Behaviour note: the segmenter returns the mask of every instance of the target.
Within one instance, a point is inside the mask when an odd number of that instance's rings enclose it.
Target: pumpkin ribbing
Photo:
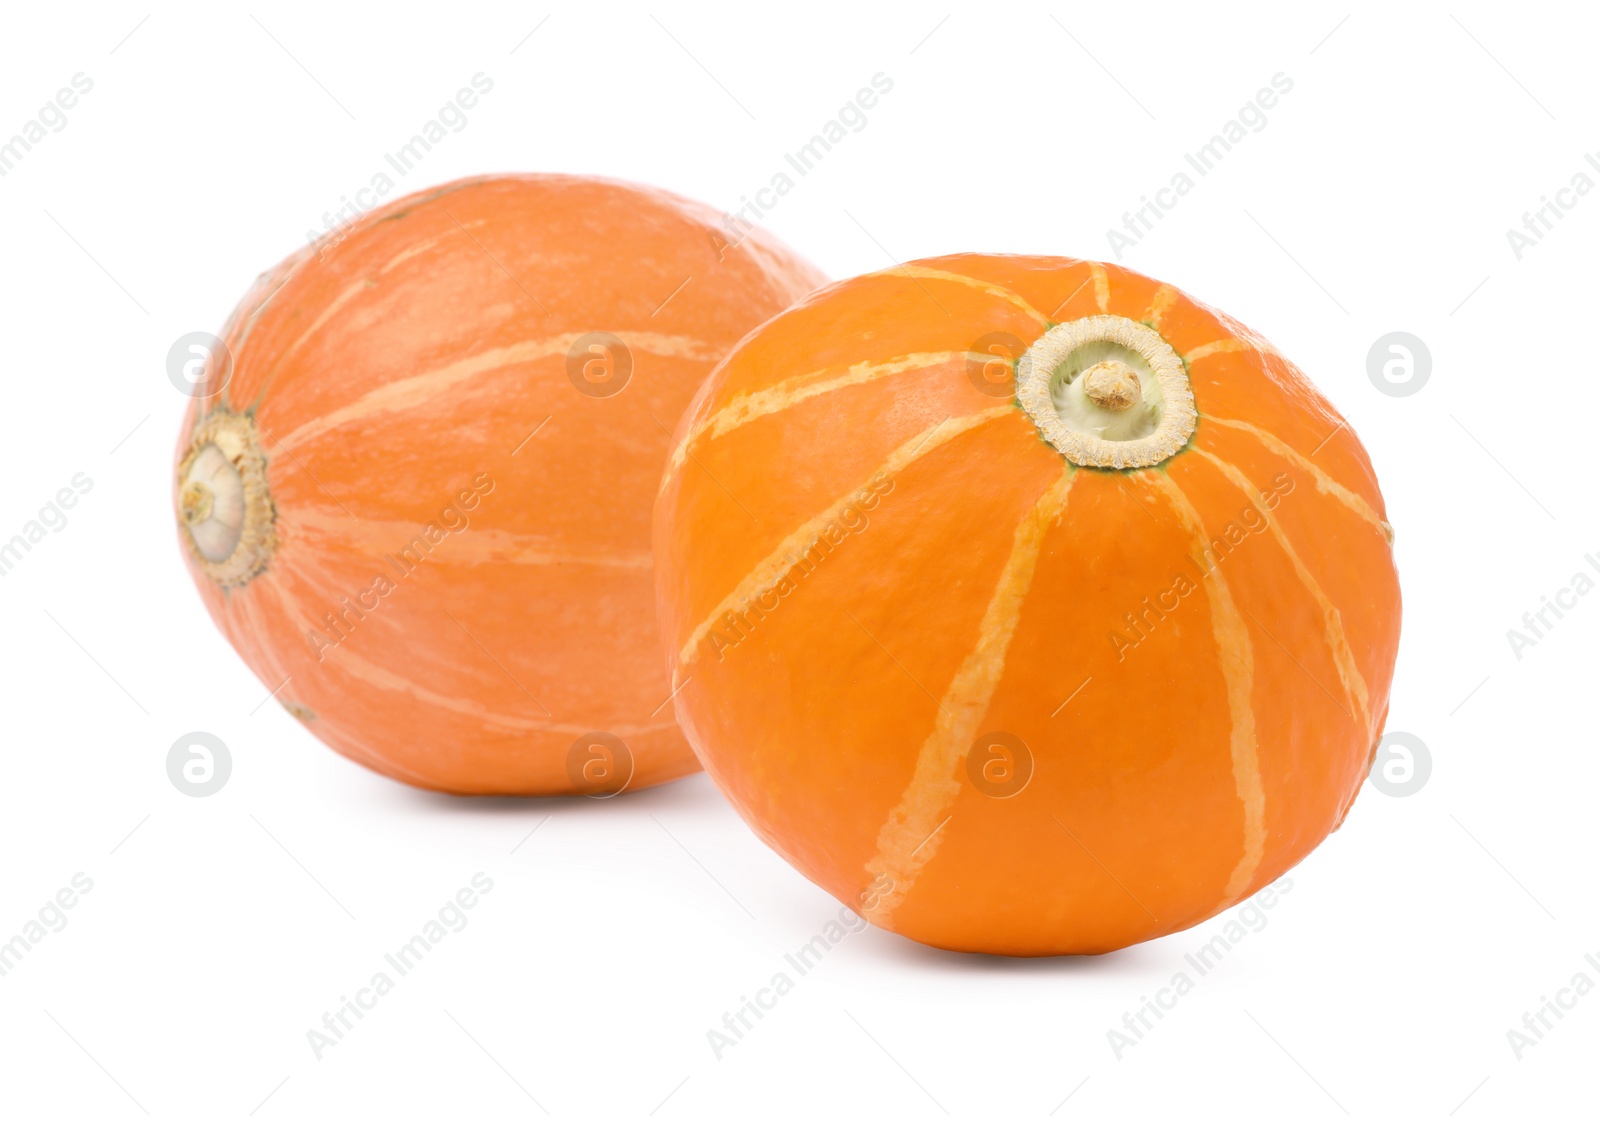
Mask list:
[[[1304,377],[1258,336],[1167,286],[1109,265],[1032,257],[951,256],[834,284],[771,321],[720,365],[690,408],[657,503],[658,592],[684,728],[716,781],[764,839],[825,889],[880,924],[935,946],[1013,954],[1098,952],[1181,929],[1245,897],[1286,870],[1338,824],[1362,780],[1386,712],[1400,605],[1381,498],[1361,444]],[[1110,417],[1150,401],[1151,383],[1122,352],[1060,367],[1105,328],[1164,354],[1147,369],[1181,376],[1145,434],[1105,441],[1053,397],[1109,359],[1132,370],[1139,389],[1123,408],[1093,403]],[[997,398],[971,378],[972,343],[1007,335],[1025,353],[1053,335],[1070,343],[1031,374],[1018,365],[1016,400]],[[1032,779],[1014,793],[977,788],[975,743],[999,735],[1019,738],[1032,755]],[[1143,463],[1129,447],[1159,435],[1170,450]],[[1100,370],[1117,393],[1134,385],[1115,364]]]
[[[194,400],[179,440],[175,500],[184,555],[211,615],[253,670],[294,716],[340,753],[408,783],[456,793],[591,793],[585,770],[614,738],[625,744],[629,789],[655,784],[699,768],[664,704],[673,690],[656,652],[648,509],[671,443],[671,426],[710,367],[746,332],[822,281],[813,267],[759,230],[730,247],[714,210],[661,191],[595,179],[550,175],[479,178],[425,191],[368,213],[328,246],[300,251],[256,283],[224,330],[232,376]]]

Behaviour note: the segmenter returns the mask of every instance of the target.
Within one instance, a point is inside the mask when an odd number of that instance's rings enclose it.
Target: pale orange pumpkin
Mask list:
[[[176,488],[183,555],[214,621],[277,699],[334,749],[371,768],[421,787],[460,793],[607,793],[659,783],[698,768],[672,717],[653,616],[649,514],[675,423],[699,382],[739,337],[823,280],[816,270],[762,231],[728,232],[713,209],[658,190],[590,178],[530,175],[475,178],[407,197],[372,211],[318,247],[302,249],[256,283],[223,332],[232,374],[221,363],[190,409],[179,437]]]
[[[960,255],[906,265],[831,285],[765,325],[719,365],[685,417],[656,508],[659,599],[680,722],[715,780],[760,835],[818,885],[880,925],[938,947],[1016,955],[1102,952],[1188,927],[1245,898],[1290,868],[1339,824],[1365,777],[1386,715],[1400,624],[1400,596],[1382,498],[1362,444],[1303,374],[1259,336],[1168,286],[1111,265],[1054,258]]]

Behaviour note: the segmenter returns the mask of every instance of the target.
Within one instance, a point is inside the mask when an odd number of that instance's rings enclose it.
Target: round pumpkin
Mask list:
[[[683,421],[655,509],[659,604],[682,726],[716,782],[762,838],[816,883],[878,925],[940,948],[1010,955],[1100,953],[1186,928],[1242,900],[1289,869],[1338,826],[1365,778],[1385,718],[1399,631],[1400,597],[1382,496],[1360,441],[1303,374],[1258,335],[1168,286],[1111,265],[1060,258],[960,255],[910,264],[830,285],[765,325],[718,366]]]
[[[590,178],[530,174],[465,180],[393,201],[289,258],[258,281],[230,319],[180,431],[176,476],[178,527],[185,560],[215,622],[278,701],[332,748],[366,766],[417,786],[454,793],[607,794],[666,781],[699,768],[674,721],[654,617],[649,513],[677,420],[703,377],[740,337],[824,280],[815,269],[762,231],[723,229],[713,209],[655,189]]]

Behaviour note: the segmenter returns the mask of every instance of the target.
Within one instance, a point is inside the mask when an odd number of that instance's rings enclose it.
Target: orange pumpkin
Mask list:
[[[1300,860],[1340,823],[1367,771],[1384,721],[1399,634],[1400,598],[1382,497],[1361,443],[1307,379],[1258,335],[1168,286],[1110,265],[1059,258],[961,255],[913,263],[831,285],[765,325],[716,368],[683,422],[655,510],[659,603],[683,728],[715,780],[761,837],[815,882],[877,924],[939,948],[1018,955],[1104,952],[1191,926],[1247,897]]]
[[[183,554],[214,620],[268,689],[330,747],[371,768],[417,786],[457,793],[607,793],[659,783],[699,768],[672,717],[654,618],[649,512],[677,419],[707,372],[742,335],[823,281],[817,271],[764,232],[727,233],[713,209],[661,191],[591,178],[528,175],[465,180],[394,201],[263,275],[234,314],[179,436],[176,487]]]

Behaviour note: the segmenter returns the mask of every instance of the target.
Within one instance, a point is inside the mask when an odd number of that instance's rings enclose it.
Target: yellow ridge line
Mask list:
[[[1179,292],[1173,287],[1167,284],[1161,284],[1153,295],[1143,320],[1154,327],[1158,327],[1162,318],[1179,296]]]
[[[1253,436],[1272,452],[1310,473],[1319,492],[1330,495],[1373,525],[1390,545],[1393,541],[1393,528],[1362,498],[1334,480],[1318,465],[1292,448],[1273,433],[1269,432],[1250,422],[1227,419],[1213,416],[1205,416],[1205,422],[1243,431]]]
[[[1237,337],[1229,338],[1213,341],[1197,347],[1183,355],[1184,363],[1191,365],[1200,360],[1216,354],[1251,351],[1270,355],[1272,350],[1264,348],[1264,344]]]
[[[1201,572],[1210,605],[1212,628],[1226,689],[1230,719],[1230,753],[1236,792],[1244,808],[1243,852],[1228,881],[1217,912],[1231,906],[1246,892],[1265,852],[1265,796],[1261,778],[1253,702],[1253,650],[1249,630],[1237,608],[1219,567]],[[1211,543],[1201,517],[1183,491],[1166,474],[1144,471],[1136,473],[1166,498],[1191,537],[1196,562],[1204,562]]]
[[[1353,716],[1365,736],[1371,736],[1371,724],[1368,689],[1357,664],[1343,627],[1341,615],[1292,546],[1280,523],[1274,520],[1260,491],[1238,468],[1205,449],[1195,447],[1194,451],[1217,467],[1231,483],[1256,504],[1275,540],[1291,564],[1298,578],[1321,611],[1324,625],[1324,636],[1346,695],[1357,715]]]
[[[443,695],[374,662],[342,644],[327,651],[324,662],[340,665],[348,676],[381,690],[414,696],[417,700],[468,717],[477,722],[512,733],[545,732],[577,736],[597,730],[604,730],[622,737],[633,737],[671,728],[677,725],[674,719],[642,724],[630,724],[609,720],[599,725],[592,719],[586,722],[563,722],[556,720],[486,711],[481,703]]]
[[[488,711],[479,702],[447,696],[361,655],[366,638],[360,634],[361,621],[346,635],[351,643],[339,640],[328,624],[313,622],[303,611],[305,603],[291,592],[290,582],[313,594],[338,593],[341,586],[327,577],[316,577],[311,559],[288,561],[278,558],[268,575],[277,583],[269,590],[287,618],[296,625],[299,637],[296,647],[311,649],[310,633],[315,633],[330,644],[322,650],[319,663],[328,665],[342,676],[390,693],[400,693],[512,734],[540,731],[578,735],[601,729],[621,735],[649,732],[670,724],[586,726],[547,719]],[[396,767],[413,776],[422,776],[414,769]],[[375,759],[385,760],[374,751],[369,751]],[[330,602],[328,611],[337,613]]]
[[[869,276],[906,276],[951,282],[976,289],[1006,301],[1047,326],[1049,319],[1016,293],[1005,287],[969,276],[923,265],[905,264],[870,273]]]
[[[343,290],[328,304],[307,329],[280,354],[257,390],[254,402],[258,404],[284,364],[314,335],[321,329],[352,299],[365,292],[374,291],[377,282],[365,276]],[[393,257],[379,269],[378,274],[385,275],[401,263],[442,242],[444,235],[419,241]]]
[[[881,926],[887,926],[896,907],[905,899],[922,868],[936,853],[948,812],[962,789],[959,770],[978,734],[1003,673],[1006,655],[1031,586],[1044,537],[1064,512],[1076,469],[1070,464],[1042,494],[1014,530],[1011,550],[982,618],[974,646],[953,677],[936,716],[934,728],[921,746],[911,781],[879,832],[876,855],[865,865],[869,876],[890,881],[880,898],[866,915]]]
[[[447,394],[462,384],[488,372],[544,358],[564,355],[578,335],[568,333],[542,339],[521,341],[462,358],[435,370],[388,382],[324,416],[306,422],[281,440],[290,451],[332,430],[373,415],[409,411]],[[682,336],[625,332],[618,333],[632,352],[713,362],[721,355],[702,342]]]
[[[367,279],[363,278],[345,289],[331,301],[311,324],[274,361],[271,368],[258,386],[253,400],[256,405],[260,405],[265,394],[286,362],[314,335],[348,303],[363,292],[370,289]]]
[[[287,529],[304,528],[318,533],[320,541],[378,556],[397,556],[421,539],[426,557],[454,564],[500,563],[505,564],[566,564],[635,569],[650,569],[654,560],[650,551],[609,553],[561,546],[556,540],[540,535],[508,531],[474,522],[452,529],[437,521],[430,523],[354,518],[329,509],[307,507],[279,519]],[[424,533],[430,525],[446,535],[437,542],[430,542]]]
[[[708,434],[714,439],[754,420],[777,413],[817,396],[879,379],[968,357],[969,351],[912,352],[881,362],[860,362],[839,373],[837,368],[822,369],[787,379],[755,392],[739,394],[684,436],[672,453],[663,482],[687,461],[689,449]]]
[[[1089,262],[1091,276],[1094,282],[1097,305],[1101,313],[1109,312],[1109,279],[1108,274],[1104,266],[1097,262]]]
[[[886,462],[869,476],[862,485],[845,494],[783,539],[773,551],[753,568],[689,635],[679,650],[678,657],[680,665],[689,664],[700,644],[725,614],[747,603],[760,593],[775,584],[815,542],[830,523],[835,522],[846,508],[856,502],[857,496],[881,476],[896,474],[911,463],[974,427],[1016,411],[1014,404],[1005,404],[964,417],[946,419],[906,441],[892,452]]]
[[[242,619],[256,626],[255,639],[264,640],[269,638],[260,628],[259,621],[266,611],[263,607],[268,599],[276,601],[281,614],[296,626],[302,641],[308,639],[307,633],[316,630],[326,632],[323,626],[313,625],[301,611],[299,604],[292,596],[287,583],[296,581],[312,591],[316,590],[313,580],[294,565],[280,560],[274,564],[273,570],[259,580],[269,583],[252,588],[255,600],[241,602],[236,606]],[[336,723],[324,721],[324,726],[332,726],[347,734],[371,762],[383,767],[399,780],[420,781],[432,789],[443,790],[446,786],[417,769],[401,765],[386,757],[370,744],[357,729],[347,730]],[[279,685],[280,692],[289,680]],[[282,665],[282,670],[289,670],[288,665]]]

